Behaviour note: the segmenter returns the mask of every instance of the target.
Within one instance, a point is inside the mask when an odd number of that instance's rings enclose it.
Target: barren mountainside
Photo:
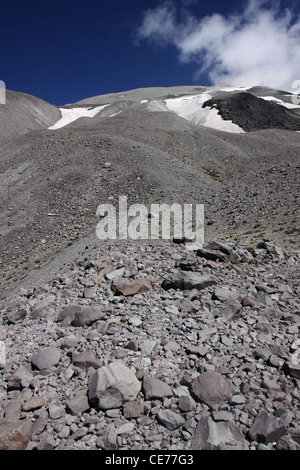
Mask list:
[[[225,449],[253,450],[274,449],[300,450],[299,336],[300,190],[300,104],[290,92],[259,87],[250,88],[182,87],[140,89],[95,97],[56,107],[38,98],[7,90],[6,105],[0,105],[0,285],[1,289],[0,340],[0,449],[202,450]],[[98,205],[109,204],[118,209],[120,195],[128,197],[128,205],[138,203],[148,207],[151,224],[151,204],[204,204],[205,245],[190,251],[186,240],[99,240],[96,235]]]

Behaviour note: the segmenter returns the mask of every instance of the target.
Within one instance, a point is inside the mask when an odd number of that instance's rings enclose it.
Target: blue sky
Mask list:
[[[262,81],[284,85],[293,79],[300,79],[300,40],[300,0],[271,2],[260,0],[234,1],[158,0],[122,0],[99,1],[90,0],[78,1],[64,0],[48,2],[15,0],[1,3],[1,27],[0,32],[1,46],[0,79],[4,81],[8,89],[33,94],[53,104],[61,105],[99,94],[118,92],[141,87],[187,85],[209,85],[226,80],[240,82],[251,80]]]

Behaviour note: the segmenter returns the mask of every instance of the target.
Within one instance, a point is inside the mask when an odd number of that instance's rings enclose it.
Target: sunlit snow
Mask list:
[[[60,120],[47,129],[54,130],[61,128],[82,117],[87,117],[91,118],[95,117],[98,113],[108,105],[104,105],[93,108],[87,107],[73,108],[68,109],[66,108],[60,108],[62,116]]]
[[[202,107],[203,103],[211,99],[211,95],[205,92],[199,95],[184,96],[182,97],[164,100],[168,109],[174,112],[181,117],[192,122],[197,125],[200,125],[227,132],[236,133],[244,133],[245,131],[231,121],[222,119],[221,115],[218,114],[218,110],[214,108]]]
[[[220,88],[219,91],[229,92],[238,91],[246,91],[250,88],[240,87],[239,88],[233,87],[227,87],[223,88]]]
[[[259,98],[261,98],[268,101],[273,101],[280,105],[281,105],[289,109],[294,109],[299,108],[300,110],[300,105],[295,104],[287,102],[285,102],[277,98],[270,96],[263,96]]]
[[[172,111],[179,116],[195,124],[222,131],[233,133],[246,133],[243,129],[231,121],[223,119],[215,106],[202,108],[204,103],[212,98],[212,93],[204,92],[196,95],[190,95],[178,96],[164,100],[163,99],[153,100],[141,100],[140,103],[145,104],[148,110],[154,112]],[[103,109],[109,104],[95,107],[60,108],[62,117],[53,125],[48,129],[53,130],[62,128],[82,117],[86,117],[93,118]],[[259,97],[267,101],[272,101],[289,109],[300,108],[300,105],[295,104],[283,101],[280,99],[270,96]],[[247,90],[245,88],[235,88],[227,87],[225,88],[220,88],[219,91],[227,92]],[[119,111],[106,117],[114,117],[123,111]]]

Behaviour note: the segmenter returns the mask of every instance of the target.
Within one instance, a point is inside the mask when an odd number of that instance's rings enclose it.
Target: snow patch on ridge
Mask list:
[[[281,105],[289,109],[295,109],[299,108],[300,110],[300,105],[295,104],[283,101],[277,98],[270,96],[260,96],[259,98],[269,101],[273,101],[280,105]],[[287,94],[286,96],[288,96]]]
[[[168,99],[164,101],[169,110],[174,112],[181,117],[192,122],[197,125],[200,125],[222,131],[233,133],[246,133],[243,129],[229,120],[223,120],[217,109],[208,107],[204,108],[202,106],[205,102],[211,99],[213,96],[205,92],[203,94],[197,95],[184,96],[177,98]]]
[[[55,123],[55,124],[48,128],[50,130],[55,130],[64,127],[74,121],[82,117],[87,117],[91,118],[95,117],[98,113],[108,105],[104,105],[93,108],[88,107],[72,108],[68,109],[64,108],[59,108],[61,112],[62,116],[60,120]]]
[[[246,87],[238,87],[240,88],[232,87],[226,87],[224,88],[219,88],[218,91],[228,92],[239,91],[246,91],[250,88]]]

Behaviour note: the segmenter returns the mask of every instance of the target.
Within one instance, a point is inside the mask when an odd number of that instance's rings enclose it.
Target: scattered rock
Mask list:
[[[105,314],[101,310],[92,307],[88,307],[75,305],[69,305],[71,306],[64,307],[58,316],[56,321],[61,322],[65,321],[68,319],[70,320],[70,324],[77,327],[84,326],[89,326],[93,323],[103,318]]]
[[[210,406],[225,401],[229,401],[232,396],[232,392],[229,387],[228,383],[222,375],[216,372],[212,371],[207,371],[198,376],[192,381],[191,386],[191,392],[196,398]]]
[[[207,347],[201,346],[199,345],[195,346],[191,345],[193,346],[188,346],[186,350],[187,354],[191,354],[195,355],[199,357],[203,357],[207,355],[205,354],[208,354],[209,350]]]
[[[225,308],[221,311],[221,315],[228,321],[238,319],[241,314],[242,309],[243,307],[239,302],[235,301],[228,301],[228,302]]]
[[[182,290],[183,288],[183,278],[181,272],[177,271],[177,272],[173,274],[170,278],[166,279],[162,282],[162,288],[167,291],[171,289],[175,289],[175,290],[179,289]]]
[[[9,391],[10,390],[20,390],[23,388],[29,387],[31,382],[33,378],[33,374],[29,365],[25,366],[21,365],[11,375],[9,375],[7,380],[8,384],[7,386]]]
[[[211,251],[203,248],[197,250],[197,256],[204,258],[207,260],[217,262],[217,261],[224,262],[228,261],[229,258],[230,257],[218,250]]]
[[[296,364],[293,362],[285,362],[283,366],[283,369],[286,374],[297,379],[298,380],[300,380],[300,364]]]
[[[31,315],[33,319],[37,319],[41,317],[49,317],[54,316],[55,312],[55,301],[56,299],[54,295],[50,295],[36,305],[32,310]]]
[[[235,291],[231,290],[227,288],[219,288],[215,289],[212,296],[213,300],[217,300],[221,302],[227,302],[232,299],[235,299],[238,295],[239,294]]]
[[[126,402],[123,405],[123,409],[124,417],[128,419],[132,418],[135,419],[141,418],[144,414],[144,402],[140,399],[132,401]]]
[[[36,410],[40,408],[45,404],[45,400],[43,397],[37,396],[23,403],[22,408],[23,411],[31,411]]]
[[[299,450],[299,366],[299,292],[297,270],[269,250],[258,248],[256,254],[259,264],[251,265],[238,247],[214,245],[207,250],[225,254],[223,262],[204,260],[180,244],[159,244],[153,248],[128,244],[126,250],[109,247],[111,263],[99,259],[98,248],[84,254],[84,260],[73,263],[63,272],[37,289],[22,290],[17,303],[28,313],[21,319],[9,322],[4,309],[1,316],[0,343],[5,345],[5,362],[1,364],[0,399],[0,427],[8,434],[0,433],[0,442],[5,448],[48,449],[103,449],[182,450],[198,449],[239,450],[254,449]],[[146,292],[131,290],[138,272],[149,288]],[[129,289],[125,294],[112,290],[112,285],[124,281]],[[27,418],[32,425],[24,438],[19,431]],[[123,276],[110,279],[104,274],[113,272],[123,266]],[[242,276],[234,267],[233,259],[246,274]],[[94,295],[84,295],[91,289]]]
[[[109,104],[95,119],[81,119],[59,131],[46,129],[59,119],[60,110],[30,97],[7,90],[7,99],[17,105],[0,107],[0,114],[6,115],[0,128],[1,152],[1,248],[0,345],[5,348],[0,355],[0,448],[38,450],[132,450],[185,453],[195,449],[300,450],[299,332],[300,324],[299,137],[300,125],[298,112],[256,97],[273,93],[261,87],[214,95],[204,108],[217,107],[221,115],[246,130],[260,130],[239,136],[200,127],[171,113],[153,112],[165,108],[164,99],[196,93],[194,87],[163,92],[166,96],[157,96],[157,91],[138,90],[107,97]],[[180,234],[172,228],[171,239],[134,240],[118,236],[100,240],[96,224],[107,221],[104,203],[108,203],[113,212],[123,213],[118,194],[128,195],[128,208],[139,202],[147,206],[143,219],[149,229],[164,225],[151,203],[200,203],[205,205],[205,245],[192,244],[192,234]],[[137,236],[139,219],[128,211],[128,222]],[[36,131],[25,127],[31,118]],[[41,351],[55,350],[42,357]],[[117,228],[125,228],[119,218]],[[31,358],[37,354],[37,365]],[[13,138],[20,130],[23,135]],[[284,94],[276,91],[276,98]]]
[[[236,424],[232,421],[221,421],[215,422],[208,416],[204,416],[199,422],[191,443],[191,450],[249,450],[249,445],[243,435],[243,434]]]
[[[195,272],[191,272],[187,271],[182,273],[183,286],[183,290],[190,290],[195,289],[200,290],[205,289],[205,288],[216,284],[217,283],[217,279],[213,276],[205,275]]]
[[[69,414],[77,416],[81,416],[83,412],[84,413],[87,412],[90,408],[88,401],[88,399],[86,395],[79,395],[79,396],[72,398],[66,402],[66,410]]]
[[[24,305],[25,304],[21,301],[16,301],[10,305],[5,309],[5,313],[7,321],[10,324],[14,324],[21,321],[25,318],[27,314],[27,310]]]
[[[54,401],[49,403],[48,411],[51,419],[55,420],[59,419],[63,417],[65,413],[65,408],[62,403]]]
[[[265,410],[261,410],[255,419],[254,422],[249,431],[249,435],[250,439],[263,443],[268,443],[275,442],[281,437],[287,433],[287,429],[283,420],[272,415]]]
[[[143,392],[147,400],[152,399],[162,399],[166,397],[169,397],[173,395],[172,390],[169,385],[158,379],[157,378],[146,375],[145,375],[143,379]]]
[[[93,375],[89,383],[88,395],[90,404],[94,408],[103,410],[121,407],[124,402],[135,400],[141,388],[141,384],[131,370],[120,362],[116,361],[108,365],[100,368]]]
[[[115,278],[112,283],[112,290],[117,294],[121,294],[125,296],[131,296],[137,294],[142,294],[151,290],[152,290],[152,284],[148,279],[142,278],[130,281],[126,279],[120,278]]]
[[[184,395],[180,397],[178,402],[178,406],[181,412],[186,413],[195,409],[196,407],[196,403],[190,395]]]
[[[0,425],[0,450],[11,450],[16,451],[21,450],[25,450],[28,444],[31,437],[31,423],[29,418],[25,420],[21,420],[13,423],[4,424]]]
[[[125,267],[124,267],[117,269],[105,274],[106,279],[111,280],[115,279],[116,278],[121,278],[125,272]]]
[[[6,348],[5,343],[4,341],[0,341],[0,366],[3,365],[5,365],[6,359]]]
[[[72,356],[72,360],[73,364],[80,368],[84,369],[88,369],[90,367],[94,367],[92,368],[97,369],[103,366],[103,361],[95,357],[95,355],[88,351],[84,351],[80,353],[73,353]]]
[[[50,348],[40,349],[31,357],[31,363],[33,367],[39,370],[45,370],[50,368],[54,366],[60,361],[61,355],[60,350],[56,348],[54,348],[48,347]]]
[[[168,429],[172,431],[180,427],[185,423],[185,419],[180,415],[170,410],[160,410],[157,415],[157,417],[158,421],[162,424]]]

